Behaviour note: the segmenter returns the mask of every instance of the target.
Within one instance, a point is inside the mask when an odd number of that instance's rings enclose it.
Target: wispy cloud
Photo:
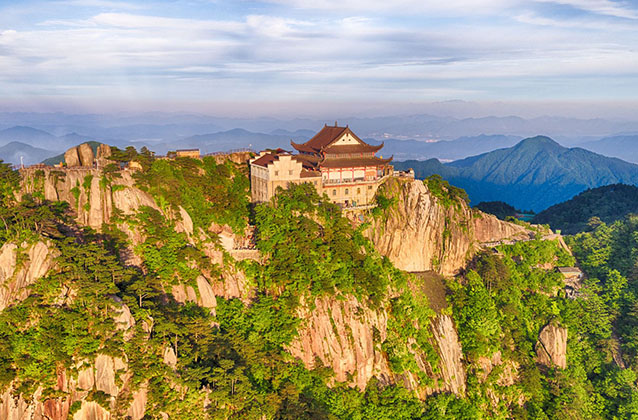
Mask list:
[[[633,28],[634,11],[629,4],[604,0],[540,0],[533,2],[513,0],[452,0],[444,2],[405,0],[394,2],[375,0],[328,0],[324,3],[307,0],[272,0],[244,9],[236,3],[189,2],[195,9],[175,7],[172,14],[153,2],[126,2],[94,0],[72,0],[55,2],[67,12],[47,9],[14,26],[0,18],[0,76],[0,93],[5,97],[36,96],[131,97],[153,100],[284,101],[292,99],[355,101],[373,98],[411,101],[510,96],[521,98],[538,96],[541,84],[549,99],[577,97],[613,75],[626,85],[621,93],[608,89],[605,94],[611,96],[638,89],[638,47]],[[564,13],[566,7],[583,13]]]
[[[597,14],[629,19],[638,19],[638,8],[635,3],[631,3],[622,1],[600,0],[537,0],[535,1],[560,4],[569,6],[586,11]]]
[[[52,2],[62,6],[68,6],[90,8],[105,8],[123,10],[140,10],[146,7],[142,4],[138,4],[130,2],[121,1],[99,0],[60,0]]]

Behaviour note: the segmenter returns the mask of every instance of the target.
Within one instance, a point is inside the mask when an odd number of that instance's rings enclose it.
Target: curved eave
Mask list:
[[[300,152],[315,153],[317,152],[312,148],[312,147],[305,144],[298,144],[294,142],[291,139],[290,143],[293,148]]]

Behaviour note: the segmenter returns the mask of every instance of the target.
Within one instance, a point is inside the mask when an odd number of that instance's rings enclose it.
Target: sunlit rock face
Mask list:
[[[555,366],[564,369],[567,367],[566,352],[567,354],[567,342],[568,332],[566,328],[550,323],[542,329],[539,335],[539,340],[536,345],[537,361],[540,364],[550,367]]]
[[[388,257],[396,267],[410,272],[435,271],[443,275],[455,275],[475,253],[480,243],[500,241],[505,239],[527,237],[529,233],[524,227],[502,221],[493,216],[472,209],[462,200],[447,206],[441,200],[431,193],[422,181],[401,179],[389,179],[378,192],[396,201],[381,216],[369,217],[371,224],[366,233],[380,253]]]
[[[0,312],[11,304],[24,299],[28,296],[30,285],[34,284],[36,280],[45,275],[54,266],[54,258],[58,254],[56,250],[51,248],[45,241],[39,241],[31,245],[24,244],[25,247],[19,246],[13,243],[5,243],[0,249]],[[23,261],[18,264],[18,260]]]

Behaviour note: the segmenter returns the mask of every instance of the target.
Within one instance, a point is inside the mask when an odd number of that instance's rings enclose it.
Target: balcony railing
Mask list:
[[[364,182],[372,182],[376,181],[380,179],[380,177],[365,177],[365,178],[343,179],[325,179],[322,181],[324,185],[333,184],[348,184]]]

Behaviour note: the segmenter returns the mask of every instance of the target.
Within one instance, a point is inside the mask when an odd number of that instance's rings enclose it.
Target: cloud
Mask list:
[[[381,0],[326,0],[322,1],[308,0],[266,0],[270,2],[298,9],[315,10],[320,10],[336,14],[343,13],[358,13],[383,12],[395,15],[409,15],[413,13],[425,14],[430,13],[454,15],[454,16],[477,15],[499,11],[521,4],[523,0],[450,0],[446,1],[430,0],[397,0],[393,1]]]
[[[130,2],[117,1],[103,0],[63,0],[52,2],[62,6],[82,7],[89,8],[103,8],[123,10],[139,10],[144,9],[144,5]]]
[[[535,0],[538,2],[552,3],[565,5],[596,14],[629,19],[638,19],[638,9],[629,3],[616,1],[604,0]]]
[[[399,0],[389,18],[382,13],[391,2],[344,0],[337,9],[315,14],[301,9],[326,6],[304,0],[276,0],[286,10],[263,8],[224,14],[201,13],[209,18],[192,18],[185,14],[168,17],[152,7],[141,12],[102,10],[120,2],[77,1],[73,4],[93,4],[94,12],[74,15],[48,14],[30,26],[0,32],[0,83],[3,95],[53,95],[116,96],[163,100],[286,100],[290,98],[390,98],[412,100],[419,98],[489,97],[510,90],[518,95],[537,94],[533,84],[548,80],[559,85],[561,80],[576,94],[578,86],[585,89],[611,75],[626,78],[633,87],[638,73],[638,54],[631,24],[612,17],[577,16],[564,19],[551,15],[551,9],[530,7],[536,3],[507,0],[456,0],[436,3]],[[493,16],[433,19],[429,16],[412,16],[414,10],[458,15],[471,14],[478,9]],[[592,10],[606,1],[564,0]]]

